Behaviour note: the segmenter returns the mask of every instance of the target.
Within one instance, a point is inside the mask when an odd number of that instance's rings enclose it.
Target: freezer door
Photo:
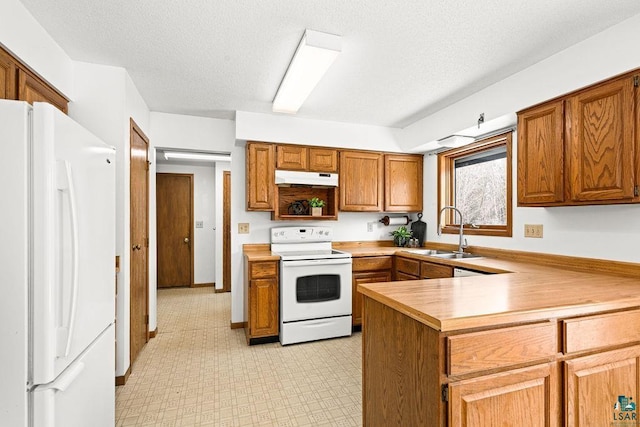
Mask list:
[[[57,378],[51,383],[36,387],[31,394],[32,402],[32,415],[33,426],[42,427],[84,427],[89,426],[102,427],[113,427],[115,423],[115,358],[113,348],[115,340],[113,324],[74,362]]]
[[[32,213],[33,217],[32,240],[32,296],[31,317],[33,331],[31,384],[45,384],[55,380],[115,319],[115,150],[48,103],[34,103],[32,143]]]

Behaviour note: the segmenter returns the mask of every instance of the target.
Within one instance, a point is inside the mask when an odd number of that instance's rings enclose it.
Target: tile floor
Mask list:
[[[126,385],[116,388],[116,426],[123,426],[338,426],[361,426],[361,333],[349,337],[283,347],[278,343],[247,346],[243,329],[230,330],[230,293],[215,294],[212,288],[194,289],[166,289],[158,291],[158,335],[149,341],[136,362]]]

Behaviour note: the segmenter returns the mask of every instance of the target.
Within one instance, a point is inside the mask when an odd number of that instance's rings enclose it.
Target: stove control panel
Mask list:
[[[271,229],[271,243],[284,243],[307,242],[328,242],[332,241],[332,230],[330,227],[318,226],[312,226],[310,227],[276,227]]]

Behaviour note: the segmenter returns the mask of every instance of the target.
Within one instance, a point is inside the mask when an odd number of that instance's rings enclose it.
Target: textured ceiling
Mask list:
[[[397,127],[404,127],[481,89],[640,12],[640,2],[636,0],[540,0],[527,2],[510,0],[350,0],[188,0],[21,0],[36,19],[74,60],[125,67],[152,111],[233,119],[235,111],[271,112],[271,102],[305,28],[341,35],[344,41],[342,53],[299,111],[298,117]]]

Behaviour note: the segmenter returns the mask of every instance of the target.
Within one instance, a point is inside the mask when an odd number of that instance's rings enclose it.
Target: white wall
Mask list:
[[[476,125],[479,114],[485,112],[485,121],[490,121],[516,112],[524,108],[640,66],[640,50],[637,46],[640,42],[640,13],[594,36],[564,50],[530,67],[480,91],[405,128],[401,136],[401,145],[405,151],[410,151],[426,143]]]
[[[2,13],[0,13],[0,43],[8,49],[25,63],[33,70],[69,98],[73,100],[75,96],[73,88],[74,76],[74,69],[72,61],[69,57],[27,10],[19,0],[3,0],[1,4]]]
[[[204,166],[179,165],[157,164],[156,173],[178,173],[193,174],[194,198],[193,204],[194,208],[193,216],[194,234],[192,238],[194,255],[194,284],[214,283],[216,279],[215,260],[219,257],[215,250],[216,225],[215,221],[216,181],[215,169],[213,165]],[[203,228],[195,228],[196,221],[203,221]]]

